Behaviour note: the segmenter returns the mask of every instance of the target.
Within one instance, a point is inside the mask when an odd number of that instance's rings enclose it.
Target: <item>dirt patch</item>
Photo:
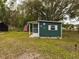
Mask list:
[[[44,58],[39,54],[37,53],[29,53],[25,52],[27,53],[22,54],[17,57],[11,56],[1,56],[0,59],[46,59]]]
[[[43,59],[43,57],[41,57],[41,55],[37,53],[25,53],[21,55],[16,59]]]

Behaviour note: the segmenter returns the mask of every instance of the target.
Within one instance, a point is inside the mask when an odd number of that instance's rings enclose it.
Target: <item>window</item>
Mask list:
[[[56,25],[48,25],[48,30],[51,30],[49,31],[54,30],[52,31],[58,30],[58,26]]]

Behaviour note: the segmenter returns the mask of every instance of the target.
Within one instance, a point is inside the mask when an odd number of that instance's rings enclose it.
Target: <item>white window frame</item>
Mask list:
[[[58,29],[58,25],[48,25],[48,30],[51,31],[57,31]],[[52,29],[53,28],[55,29]]]

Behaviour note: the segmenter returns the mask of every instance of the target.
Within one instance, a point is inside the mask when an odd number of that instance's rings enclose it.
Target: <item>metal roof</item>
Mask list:
[[[42,20],[38,20],[38,22],[53,22],[58,23],[62,23],[62,21],[54,21]]]
[[[38,22],[36,21],[30,21],[27,23],[31,24],[29,23],[34,24],[38,24]]]
[[[38,24],[38,22],[47,22],[58,23],[62,23],[62,21],[53,21],[43,20],[40,20],[36,21],[29,21],[28,23],[34,24]]]

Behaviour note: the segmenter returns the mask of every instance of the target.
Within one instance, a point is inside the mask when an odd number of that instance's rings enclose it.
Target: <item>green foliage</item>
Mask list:
[[[5,4],[6,0],[0,0],[0,21],[3,22],[7,23],[8,21],[7,22],[8,18],[8,13],[5,7]]]
[[[63,13],[64,13],[66,12],[62,10],[66,10],[66,8],[69,4],[73,4],[72,5],[68,10],[66,13],[68,13],[72,16],[70,17],[75,17],[76,14],[78,17],[79,13],[77,12],[75,12],[79,9],[78,5],[79,7],[78,1],[77,3],[78,0],[73,1],[71,0],[35,0],[33,1],[29,0],[28,2],[24,1],[26,2],[23,2],[23,5],[19,5],[17,8],[17,10],[12,10],[12,9],[14,6],[14,2],[16,2],[16,0],[13,0],[13,2],[11,2],[11,7],[4,6],[6,5],[4,3],[7,1],[5,0],[0,0],[0,21],[4,22],[11,26],[18,28],[23,28],[23,27],[25,23],[25,22],[30,21],[36,20],[34,21],[39,20],[47,20],[58,21],[63,19]]]
[[[2,20],[4,20],[5,11],[4,2],[1,0],[0,1],[0,20],[4,21]]]
[[[75,8],[77,0],[76,1],[68,0],[44,0],[38,1],[40,0],[33,0],[35,1],[30,1],[26,2],[26,5],[24,1],[23,7],[24,6],[26,7],[22,8],[22,10],[26,10],[26,14],[24,15],[28,16],[26,17],[30,19],[28,20],[40,20],[38,19],[45,20],[50,20],[57,21],[63,19],[63,13],[67,13],[71,15],[72,18],[74,15],[77,15],[71,12],[75,10],[74,6]],[[71,5],[67,10],[67,8],[71,3]]]
[[[73,28],[74,26],[75,25],[65,24],[67,25],[63,24],[63,27],[67,29],[70,25],[70,28]]]

